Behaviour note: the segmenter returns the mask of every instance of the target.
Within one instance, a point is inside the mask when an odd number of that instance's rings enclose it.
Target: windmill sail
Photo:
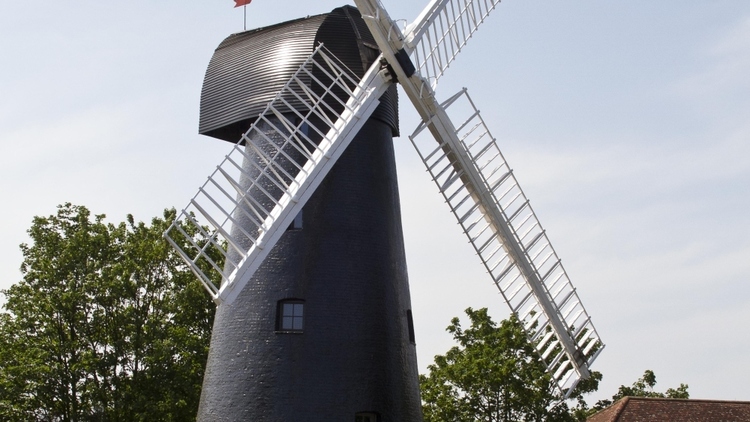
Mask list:
[[[355,0],[387,61],[391,64],[402,86],[424,121],[410,138],[440,191],[511,309],[523,323],[528,338],[535,346],[560,392],[569,395],[579,380],[590,375],[588,368],[604,347],[546,234],[498,147],[465,90],[452,97],[442,105],[436,101],[433,89],[442,74],[497,2],[490,0],[451,0],[433,1],[404,35],[377,0]],[[460,100],[468,102],[468,112],[456,128],[446,110]],[[424,129],[428,129],[434,139],[423,140]],[[405,62],[404,55],[417,59],[417,64]]]
[[[379,98],[391,83],[377,65],[372,66],[361,80],[343,65],[323,47],[319,46],[303,64],[212,174],[166,232],[165,237],[188,264],[217,303],[231,303],[236,297],[322,180],[379,103]],[[251,173],[243,169],[243,161],[255,163]],[[189,233],[197,233],[200,240],[196,242]]]
[[[411,57],[419,74],[430,83],[431,87],[435,89],[438,79],[442,76],[461,50],[494,8],[499,4],[501,0],[451,0],[445,1],[433,0],[423,11],[413,24],[406,28],[404,35],[406,49],[411,50]]]
[[[441,122],[441,128],[436,128],[433,123],[421,124],[410,138],[424,163],[483,264],[514,314],[518,316],[529,338],[536,348],[561,392],[569,393],[581,377],[589,376],[588,368],[601,350],[602,343],[563,266],[523,191],[467,92],[463,90],[441,105],[453,119]],[[427,127],[438,140],[437,146],[432,136],[424,136]],[[440,134],[445,126],[453,132],[447,136]],[[459,123],[454,129],[452,120]]]

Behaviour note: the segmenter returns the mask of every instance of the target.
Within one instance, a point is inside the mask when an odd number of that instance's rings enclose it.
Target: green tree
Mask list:
[[[575,417],[565,402],[555,392],[550,376],[546,373],[545,366],[524,334],[522,325],[515,316],[496,324],[489,316],[486,308],[475,310],[468,308],[466,313],[471,323],[471,328],[463,329],[458,318],[453,319],[447,329],[458,343],[445,354],[436,356],[434,364],[429,365],[429,375],[419,375],[423,404],[423,411],[426,422],[524,421],[575,421]],[[580,384],[573,396],[586,406],[581,394],[597,390],[601,374],[595,372],[589,380]]]
[[[21,245],[23,279],[2,293],[8,298],[0,317],[0,419],[12,421],[131,421],[148,420],[181,421],[193,419],[196,414],[213,317],[215,309],[192,274],[163,239],[162,234],[174,217],[174,210],[165,210],[163,218],[154,218],[149,226],[127,215],[127,221],[116,225],[104,223],[104,215],[92,215],[84,206],[60,205],[56,214],[48,217],[35,217],[29,232],[32,243]]]
[[[681,383],[678,388],[669,388],[664,392],[660,392],[653,390],[656,383],[656,378],[655,373],[651,370],[646,370],[643,376],[637,380],[630,386],[621,385],[616,394],[613,395],[611,400],[609,399],[600,400],[594,406],[589,414],[592,414],[609,406],[618,400],[625,397],[643,397],[666,398],[689,399],[688,384]]]
[[[689,399],[688,385],[681,383],[679,387],[667,389],[665,393],[654,391],[654,387],[656,384],[656,376],[652,370],[646,370],[643,376],[636,381],[629,388],[623,385],[619,387],[618,391],[611,399],[615,401],[627,396],[666,398],[678,398]]]

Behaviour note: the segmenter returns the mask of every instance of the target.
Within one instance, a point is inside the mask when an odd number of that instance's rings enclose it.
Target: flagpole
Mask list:
[[[243,12],[244,16],[243,21],[243,30],[246,31],[246,10],[247,4],[243,5]]]

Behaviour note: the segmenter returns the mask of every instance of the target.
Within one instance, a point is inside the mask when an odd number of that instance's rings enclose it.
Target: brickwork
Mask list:
[[[415,347],[409,338],[407,313],[410,303],[391,130],[387,124],[371,119],[360,133],[304,208],[302,230],[288,231],[233,305],[220,307],[217,312],[199,417],[203,421],[353,421],[357,412],[372,411],[379,413],[382,421],[420,421],[421,417]],[[276,302],[287,298],[304,299],[305,330],[301,333],[275,333]]]

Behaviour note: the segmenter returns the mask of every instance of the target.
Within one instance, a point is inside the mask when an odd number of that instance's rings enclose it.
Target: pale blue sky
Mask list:
[[[703,1],[554,2],[507,0],[498,7],[442,80],[437,95],[443,99],[466,85],[536,210],[607,346],[594,367],[606,376],[597,397],[611,396],[620,384],[633,382],[646,369],[655,370],[661,390],[686,381],[693,397],[750,401],[750,366],[746,358],[750,344],[750,162],[750,3],[743,1]],[[56,205],[69,200],[120,222],[128,212],[146,221],[166,207],[183,207],[226,151],[225,143],[196,135],[201,82],[213,50],[228,34],[242,30],[242,9],[232,9],[233,1],[152,1],[108,2],[87,0],[72,2],[3,2],[0,9],[0,186],[5,205],[0,209],[0,288],[19,280],[20,245],[33,216],[54,214]],[[396,140],[404,221],[420,364],[421,369],[453,344],[444,327],[467,307],[489,307],[499,320],[508,311],[404,137]],[[248,8],[248,29],[326,11],[344,3],[327,0],[256,0]],[[393,18],[413,19],[424,5],[422,1],[382,0]],[[418,122],[402,97],[402,133],[409,134]]]

